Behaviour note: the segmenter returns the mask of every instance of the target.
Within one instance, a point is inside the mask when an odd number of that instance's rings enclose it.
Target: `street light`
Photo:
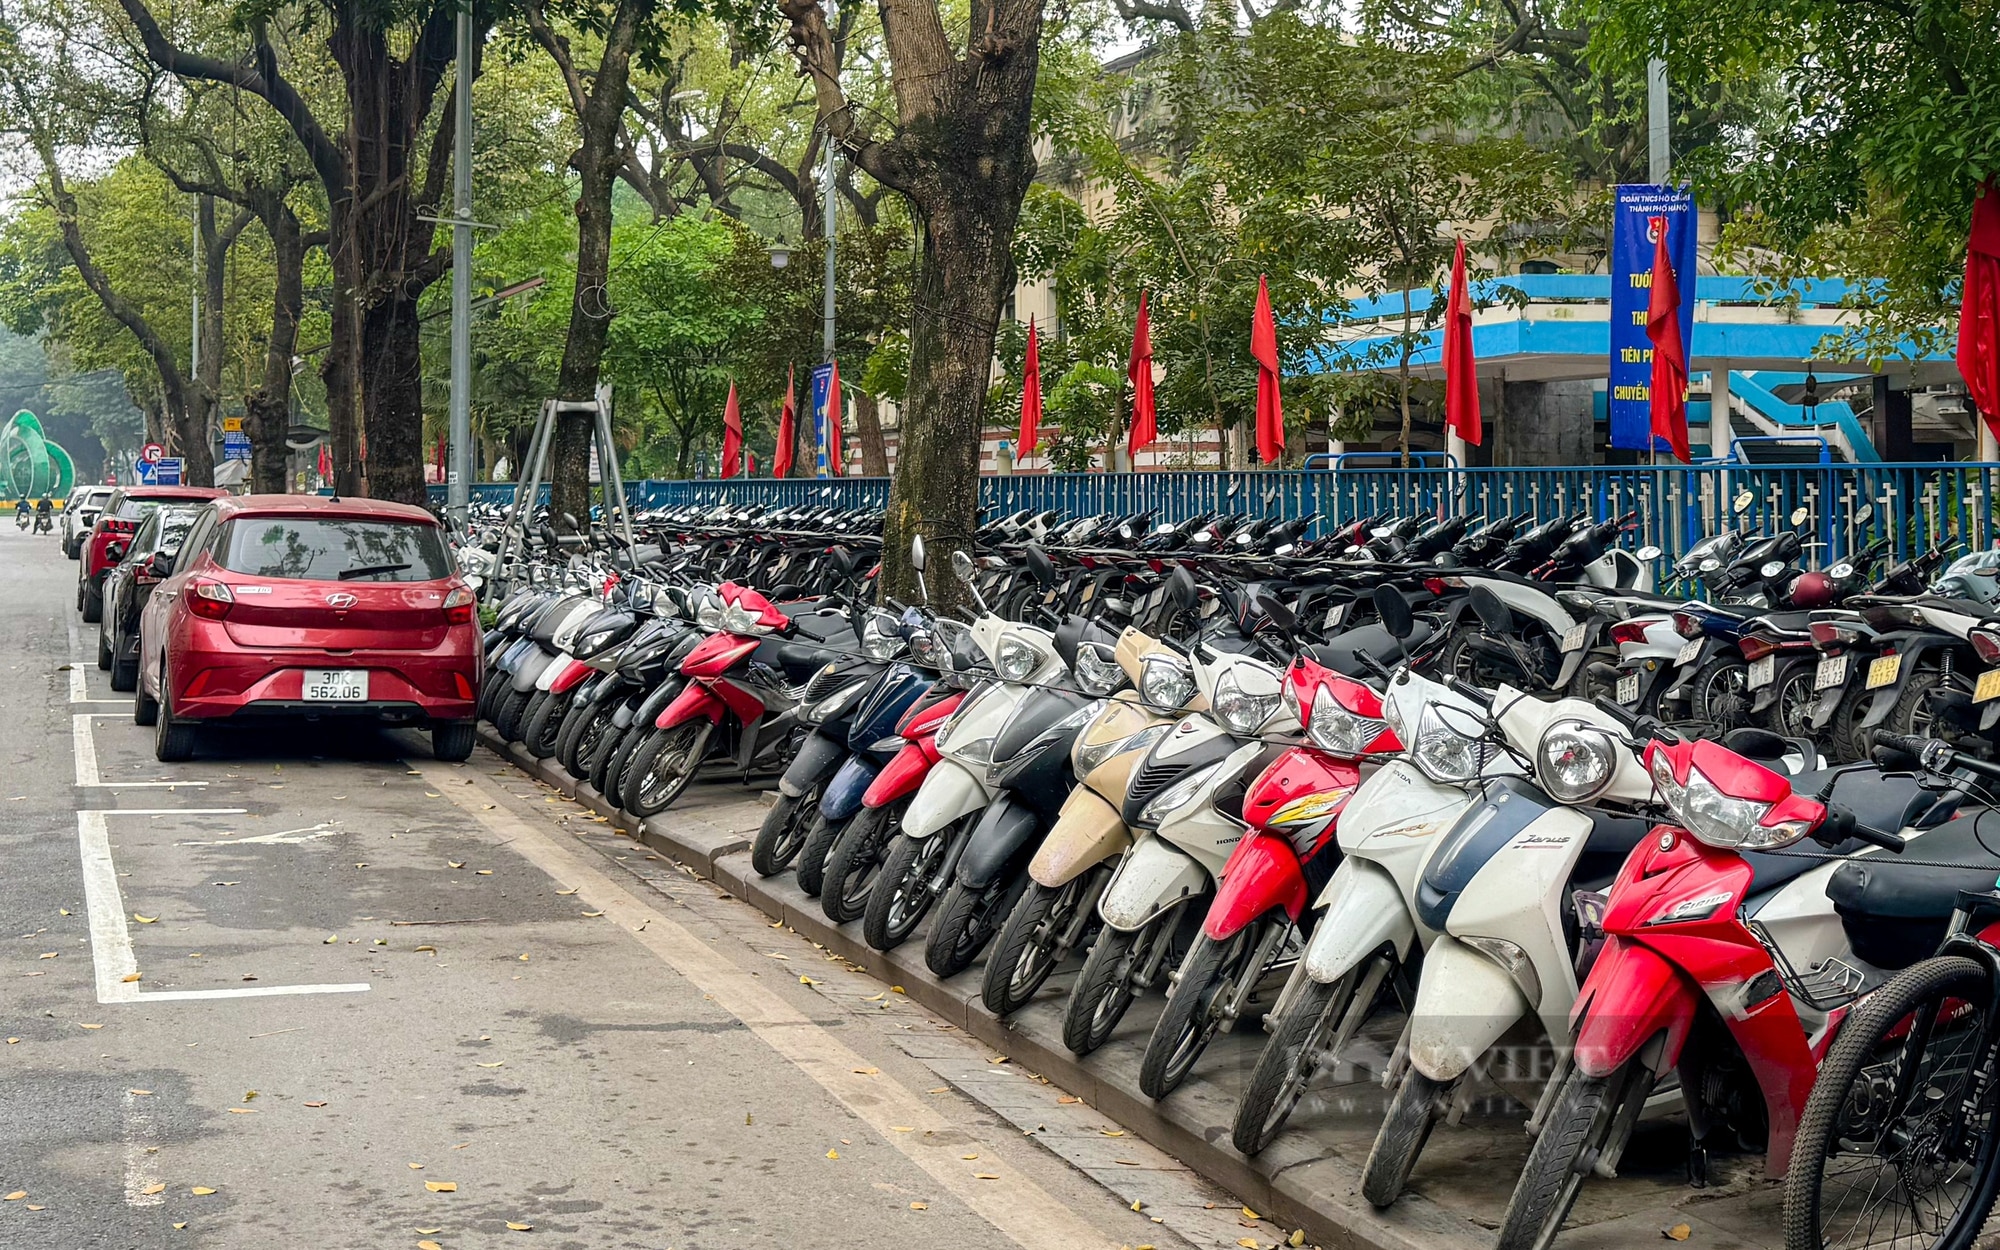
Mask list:
[[[791,255],[791,248],[781,240],[774,243],[767,249],[772,267],[781,270],[788,266]]]

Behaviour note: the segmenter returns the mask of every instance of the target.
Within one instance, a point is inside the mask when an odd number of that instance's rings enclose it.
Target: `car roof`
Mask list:
[[[187,486],[147,486],[135,485],[119,488],[124,498],[142,500],[188,499],[204,500],[223,496],[226,492],[218,488],[206,488]]]
[[[261,516],[343,518],[437,525],[437,518],[425,509],[410,505],[366,498],[284,494],[252,494],[224,498],[217,501],[218,519],[224,521],[238,517]]]

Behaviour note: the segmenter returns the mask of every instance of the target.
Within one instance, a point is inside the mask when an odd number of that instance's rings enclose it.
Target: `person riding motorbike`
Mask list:
[[[45,495],[36,502],[35,510],[34,533],[40,533],[51,532],[53,528],[53,504],[51,499]]]

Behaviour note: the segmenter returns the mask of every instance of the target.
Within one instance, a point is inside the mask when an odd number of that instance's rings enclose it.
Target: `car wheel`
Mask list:
[[[137,674],[134,686],[134,724],[143,727],[149,727],[155,725],[158,714],[158,703],[144,689],[143,674]]]
[[[103,601],[100,589],[85,581],[80,590],[80,606],[84,623],[99,623],[102,618]]]
[[[455,721],[432,725],[431,732],[433,754],[437,760],[449,762],[463,762],[469,758],[476,741],[474,721]]]
[[[110,688],[115,692],[130,692],[136,689],[137,667],[137,657],[126,659],[114,655],[109,680]]]
[[[154,726],[156,731],[154,747],[156,759],[161,762],[183,762],[193,757],[196,729],[191,723],[177,721],[173,716],[170,679],[163,665],[161,672],[160,695]]]
[[[114,655],[105,624],[101,621],[98,635],[97,660],[97,666],[100,671],[109,671],[112,667]]]

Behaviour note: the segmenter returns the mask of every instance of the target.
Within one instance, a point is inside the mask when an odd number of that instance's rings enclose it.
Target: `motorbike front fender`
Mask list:
[[[1339,864],[1323,897],[1324,909],[1303,958],[1307,973],[1314,981],[1331,984],[1384,946],[1392,947],[1399,962],[1406,960],[1418,933],[1401,889],[1387,871],[1367,859],[1346,858]]]
[[[661,711],[690,684],[687,679],[677,676],[666,679],[639,702],[626,723],[626,727],[637,724],[648,724],[656,721]]]
[[[1276,908],[1283,908],[1290,920],[1296,922],[1307,903],[1308,891],[1296,850],[1287,839],[1259,831],[1247,832],[1231,853],[1203,922],[1203,930],[1212,940],[1224,942]]]
[[[789,798],[800,798],[831,776],[848,757],[849,751],[844,738],[837,739],[824,732],[816,731],[807,736],[778,782],[780,794]]]
[[[925,776],[904,818],[902,832],[913,838],[924,838],[936,833],[962,818],[987,806],[992,800],[983,780],[964,766],[949,758],[940,758]]]
[[[881,807],[913,793],[920,787],[938,757],[934,747],[934,739],[926,738],[909,742],[899,750],[876,775],[863,797],[863,805],[872,809]]]
[[[1665,1039],[1658,1054],[1648,1057],[1649,1067],[1661,1074],[1675,1067],[1704,997],[1701,989],[1656,951],[1625,936],[1608,936],[1588,974],[1570,1017],[1576,1069],[1587,1077],[1606,1078],[1644,1051],[1657,1036]]]
[[[548,683],[546,689],[553,694],[563,694],[573,689],[585,679],[596,672],[580,660],[570,659],[560,666],[552,666],[551,673],[544,676]]]
[[[537,647],[522,657],[511,674],[511,686],[516,693],[525,693],[538,688],[541,675],[554,665],[558,657]]]
[[[1873,728],[1882,724],[1904,692],[1914,675],[1922,666],[1923,658],[1931,652],[1945,648],[1950,645],[1939,639],[1918,637],[1901,644],[1898,652],[1902,657],[1896,680],[1870,693],[1871,702],[1862,723],[1862,728]],[[1865,681],[1865,666],[1860,677]]]
[[[1592,617],[1586,623],[1585,641],[1578,649],[1565,653],[1555,686],[1556,690],[1567,690],[1584,662],[1590,658],[1602,635],[1604,623],[1600,618]]]
[[[1122,861],[1099,901],[1099,915],[1108,926],[1125,933],[1135,931],[1169,908],[1187,898],[1207,894],[1209,883],[1208,873],[1195,859],[1156,835],[1140,839]]]
[[[970,889],[984,889],[995,880],[1042,829],[1034,812],[1009,793],[1003,792],[983,812],[960,856],[957,866],[957,880]]]
[[[857,752],[841,763],[823,789],[820,802],[820,813],[830,824],[847,820],[866,804],[866,798],[881,770],[872,758]]]
[[[727,707],[720,697],[703,682],[691,679],[661,711],[654,723],[656,729],[669,729],[698,717],[706,718],[711,724],[718,723],[727,711]]]
[[[1060,888],[1091,867],[1124,852],[1133,844],[1129,829],[1123,824],[1118,807],[1086,786],[1078,786],[1068,795],[1055,823],[1030,862],[1029,874],[1036,883],[1050,889]]]
[[[1415,1006],[1408,1021],[1409,1054],[1412,1065],[1430,1079],[1444,1083],[1460,1077],[1522,1019],[1534,1013],[1526,997],[1507,972],[1494,962],[1448,934],[1441,934],[1426,954]]]

